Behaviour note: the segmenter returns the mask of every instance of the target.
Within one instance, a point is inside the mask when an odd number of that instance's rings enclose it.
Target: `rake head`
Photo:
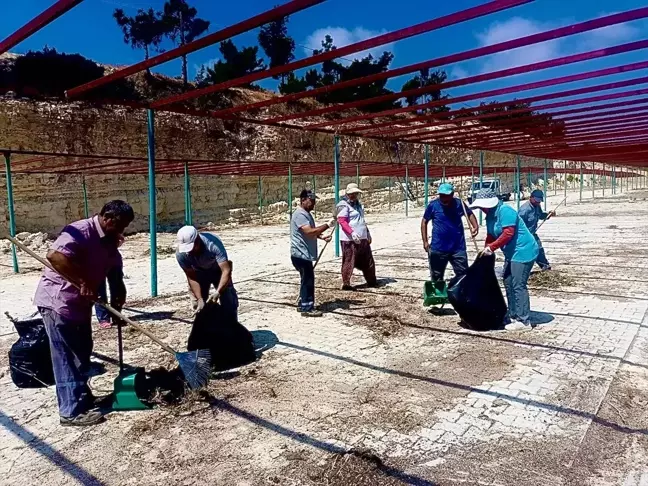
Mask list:
[[[200,349],[194,351],[182,352],[176,353],[176,359],[187,383],[191,389],[199,389],[207,385],[211,372],[211,352],[207,349]]]

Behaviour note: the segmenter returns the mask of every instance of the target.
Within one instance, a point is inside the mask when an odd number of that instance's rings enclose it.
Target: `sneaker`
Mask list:
[[[104,421],[105,420],[104,415],[97,411],[89,411],[84,413],[79,414],[73,417],[60,417],[60,424],[63,426],[88,426],[95,425]]]
[[[552,270],[551,266],[549,265],[547,266],[541,267],[541,272],[550,271]]]
[[[352,291],[355,289],[350,285],[344,284],[343,286],[342,284],[341,290],[346,291]]]
[[[98,323],[100,329],[109,329],[112,327],[112,323],[109,321],[102,321]]]
[[[306,317],[319,317],[323,316],[323,315],[322,311],[316,310],[311,310],[309,311],[302,311],[301,314]]]
[[[515,331],[531,329],[531,325],[518,320],[514,320],[509,324],[505,325],[505,329],[508,331]]]

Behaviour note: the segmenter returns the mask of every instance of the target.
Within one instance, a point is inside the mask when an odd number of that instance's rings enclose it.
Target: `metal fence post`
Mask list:
[[[405,164],[405,212],[405,216],[408,217],[408,213],[409,193],[409,173],[408,166],[409,165]]]
[[[85,176],[82,176],[82,188],[84,204],[84,216],[87,220],[89,217],[89,207],[88,200],[86,183]]]
[[[547,159],[544,159],[544,210],[546,213],[547,207],[547,201],[548,193],[547,195],[548,182],[547,180],[548,176],[547,163]]]
[[[518,154],[517,158],[516,177],[516,187],[517,195],[516,193],[517,205],[517,209],[519,212],[520,206],[520,198],[521,200],[520,191],[520,184],[521,162],[521,158]]]
[[[148,108],[147,113],[148,157],[149,197],[150,248],[150,268],[151,274],[150,278],[151,296],[155,298],[158,294],[157,281],[157,224],[156,201],[155,152],[155,142],[154,111]]]
[[[16,234],[15,211],[14,207],[13,190],[11,166],[11,156],[9,152],[5,152],[4,154],[6,174],[7,200],[9,217],[9,234],[14,238]],[[19,273],[19,268],[15,244],[11,244],[12,252],[12,264],[14,273]]]
[[[425,147],[424,170],[424,202],[426,209],[429,202],[429,145],[426,144]]]
[[[334,199],[336,207],[339,202],[339,193],[340,189],[339,182],[339,168],[340,158],[339,141],[339,137],[335,134],[334,139]],[[335,256],[338,257],[340,256],[340,246],[339,225],[336,225],[335,234]]]
[[[184,161],[184,183],[185,205],[185,225],[193,225],[192,210],[191,192],[190,185],[190,178],[188,162]]]

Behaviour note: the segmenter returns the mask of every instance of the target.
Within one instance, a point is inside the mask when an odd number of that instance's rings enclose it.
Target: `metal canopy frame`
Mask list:
[[[549,172],[581,176],[581,196],[583,176],[620,178],[639,177],[646,183],[648,178],[639,168],[648,167],[648,85],[648,76],[618,80],[618,75],[648,69],[648,61],[622,64],[533,82],[468,93],[460,96],[374,113],[357,114],[357,109],[377,103],[491,81],[505,82],[512,76],[576,64],[648,48],[648,39],[487,73],[364,100],[316,108],[289,115],[257,114],[263,109],[428,69],[441,67],[634,20],[648,18],[648,7],[627,11],[393,69],[374,75],[340,82],[333,85],[223,109],[198,109],[186,103],[208,95],[310,66],[533,2],[535,0],[492,0],[470,8],[274,68],[262,70],[226,82],[163,98],[148,104],[119,101],[113,103],[147,110],[148,157],[61,153],[0,149],[5,158],[12,235],[16,233],[10,175],[39,173],[88,175],[112,173],[149,176],[151,248],[151,295],[157,295],[155,174],[185,175],[185,221],[192,221],[189,175],[233,175],[256,176],[333,175],[337,190],[340,176],[369,175],[395,177],[422,177],[428,184],[430,177],[474,176],[474,167],[430,165],[429,144],[480,151],[479,176],[484,177],[484,151],[503,152],[517,156],[517,167],[487,167],[500,174],[515,172],[519,188],[521,157],[545,159],[544,178]],[[333,142],[332,161],[217,160],[156,158],[155,133],[155,110],[331,135]],[[67,91],[68,99],[79,98],[99,87],[188,54],[275,20],[322,3],[326,0],[293,0],[182,46]],[[425,144],[425,161],[417,164],[340,160],[340,136],[374,139],[390,144],[409,143]],[[77,5],[83,0],[60,0],[0,43],[0,55]],[[608,77],[599,85],[560,90],[559,85]],[[433,114],[429,110],[470,101],[478,104]],[[489,102],[489,110],[505,110],[509,118],[502,119],[502,112],[477,113],[480,102]],[[547,91],[518,99],[500,97],[541,89]],[[548,167],[546,160],[561,161],[564,167],[560,170]],[[530,106],[511,109],[511,105],[524,103]],[[594,163],[604,164],[602,171]]]

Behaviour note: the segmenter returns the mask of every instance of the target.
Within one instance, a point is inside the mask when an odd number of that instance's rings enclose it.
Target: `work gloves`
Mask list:
[[[215,291],[208,297],[207,302],[208,303],[214,303],[218,302],[220,295],[221,294],[217,291]]]
[[[351,237],[354,243],[356,244],[360,244],[361,240],[361,239],[358,234],[357,235],[354,231],[351,235]]]
[[[329,228],[334,228],[337,223],[337,220],[335,219],[331,219],[327,224]]]
[[[204,309],[205,305],[205,301],[201,298],[202,299],[198,299],[197,304],[194,310],[193,314],[194,318],[196,316]]]
[[[488,246],[487,246],[479,253],[480,257],[482,255],[488,256],[493,255],[493,250]]]

